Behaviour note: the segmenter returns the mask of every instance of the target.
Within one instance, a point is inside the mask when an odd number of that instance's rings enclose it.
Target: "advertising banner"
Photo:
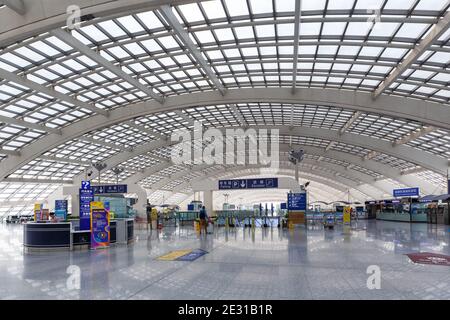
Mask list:
[[[34,206],[34,221],[36,222],[41,220],[42,212],[42,204],[38,203],[37,202]]]
[[[48,221],[49,219],[50,214],[49,209],[42,209],[41,212],[41,216],[40,220],[43,221]]]
[[[343,223],[350,223],[351,221],[351,207],[347,206],[345,208],[344,206],[343,217]]]
[[[55,200],[55,215],[57,219],[63,221],[67,219],[68,205],[68,201],[66,200]]]
[[[91,202],[91,215],[90,219],[91,227],[91,249],[104,248],[109,247],[110,241],[110,220],[108,211],[105,208],[103,202]]]

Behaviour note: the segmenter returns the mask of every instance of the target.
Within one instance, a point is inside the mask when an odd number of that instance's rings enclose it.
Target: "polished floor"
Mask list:
[[[191,227],[178,228],[168,227],[158,231],[136,230],[136,242],[131,245],[117,245],[106,250],[25,254],[22,247],[22,227],[18,225],[0,225],[0,299],[240,299],[450,299],[450,267],[413,264],[405,254],[413,252],[426,251],[450,255],[450,235],[449,226],[431,227],[425,224],[373,221],[362,221],[353,224],[350,230],[343,230],[341,226],[333,230],[325,230],[319,225],[310,225],[307,229],[299,228],[292,231],[274,228],[250,230],[241,228],[234,230],[216,229],[213,235],[199,237]],[[177,261],[160,261],[155,258],[174,250],[199,248],[210,252],[193,262]],[[375,264],[381,269],[381,288],[369,290],[367,286],[367,267]],[[67,268],[72,265],[78,266],[80,271],[80,289],[71,287]]]

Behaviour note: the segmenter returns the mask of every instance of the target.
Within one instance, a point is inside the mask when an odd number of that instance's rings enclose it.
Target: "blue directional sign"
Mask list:
[[[413,188],[395,189],[393,191],[393,196],[396,197],[404,197],[415,196],[419,196],[419,188],[417,187]]]
[[[235,180],[219,180],[219,190],[236,189],[246,189],[247,187],[247,181],[244,179],[239,179]]]
[[[92,186],[92,191],[93,189],[94,194],[110,194],[123,193],[127,193],[127,185],[99,185],[97,186]]]
[[[219,190],[240,189],[250,189],[273,188],[278,188],[278,178],[262,178],[260,179],[246,179],[224,180],[219,180],[218,184]]]
[[[260,179],[247,179],[247,188],[249,189],[268,188],[278,188],[278,179],[276,178],[264,178]]]
[[[306,211],[307,204],[306,197],[306,193],[289,193],[288,196],[287,208],[291,211]]]
[[[91,187],[91,182],[89,181],[82,181],[81,185],[81,189],[86,190],[90,189]]]
[[[88,189],[81,189],[79,190],[80,202],[80,230],[90,230],[90,203],[95,200],[94,199],[94,194],[92,188]]]
[[[283,209],[281,210],[286,209],[287,209],[287,203],[281,203],[280,205],[280,209]]]

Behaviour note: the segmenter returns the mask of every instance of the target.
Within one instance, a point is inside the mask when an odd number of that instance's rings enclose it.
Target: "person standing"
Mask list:
[[[200,235],[202,230],[203,228],[205,232],[205,236],[207,233],[207,218],[208,218],[205,206],[202,206],[202,209],[201,207],[199,215],[200,221]]]

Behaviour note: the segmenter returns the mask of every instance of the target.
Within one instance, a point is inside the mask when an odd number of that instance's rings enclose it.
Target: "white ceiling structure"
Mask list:
[[[420,186],[423,194],[445,193],[450,154],[450,5],[448,0],[254,0],[176,1],[78,1],[83,17],[80,29],[66,29],[67,9],[62,1],[47,3],[42,0],[4,1],[0,11],[0,215],[44,199],[65,184],[78,184],[93,162],[104,161],[109,169],[102,175],[105,182],[116,182],[112,169],[119,166],[125,169],[119,176],[120,182],[137,183],[148,190],[150,201],[179,203],[192,196],[190,182],[195,179],[269,175],[263,168],[213,165],[194,167],[173,164],[170,160],[171,148],[170,135],[180,129],[192,130],[194,121],[201,121],[205,128],[275,128],[280,130],[282,168],[278,175],[293,175],[293,168],[286,160],[290,146],[304,149],[307,157],[300,169],[301,182],[310,180],[313,199],[330,202],[350,194],[356,200],[389,197],[394,187]]]

